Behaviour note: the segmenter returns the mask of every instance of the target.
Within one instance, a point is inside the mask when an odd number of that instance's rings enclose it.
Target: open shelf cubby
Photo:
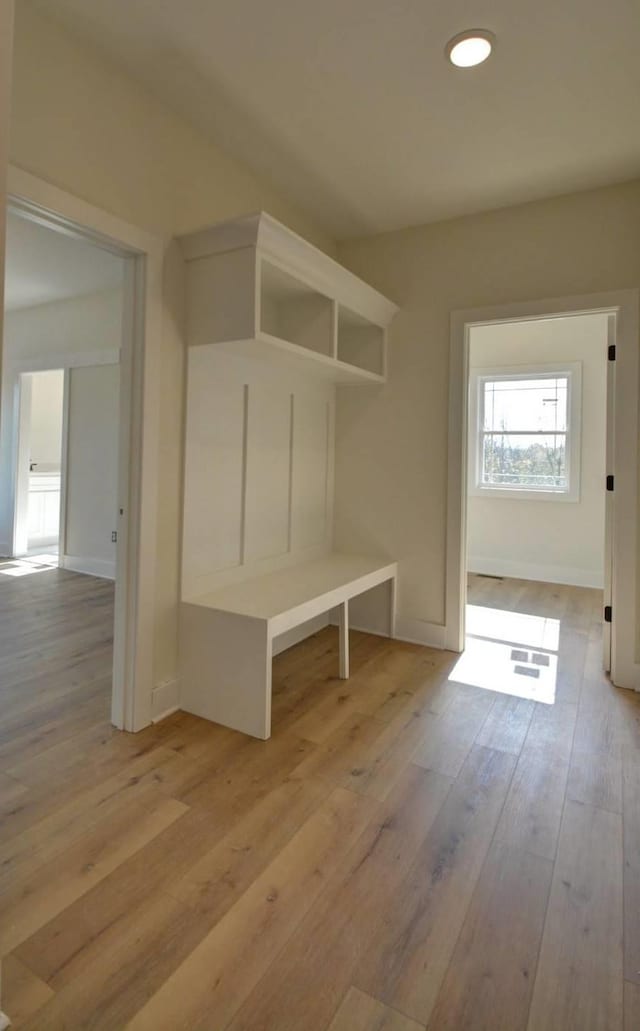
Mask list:
[[[283,340],[329,358],[334,356],[334,303],[332,299],[315,290],[310,286],[268,261],[262,259],[260,275],[260,331],[264,334]]]
[[[386,379],[386,330],[397,310],[396,305],[344,267],[262,211],[225,222],[180,237],[186,265],[187,307],[187,330],[189,346],[216,346],[247,358],[270,362],[299,373],[345,385],[378,385]]]
[[[382,327],[371,322],[362,316],[340,305],[338,311],[338,324],[337,357],[339,361],[381,377],[385,376],[385,332]]]

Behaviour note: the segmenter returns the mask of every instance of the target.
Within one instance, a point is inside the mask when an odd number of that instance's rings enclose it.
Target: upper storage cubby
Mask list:
[[[318,292],[265,259],[260,259],[260,332],[328,357],[333,357],[334,325],[334,314],[335,302],[330,298]]]
[[[342,362],[384,377],[386,361],[385,332],[383,328],[360,315],[340,305],[338,309],[337,342],[337,357]]]
[[[189,346],[218,344],[235,351],[345,384],[382,383],[386,374],[386,331],[397,309],[393,303],[322,252],[263,212],[222,223],[180,238],[187,265],[187,332]]]

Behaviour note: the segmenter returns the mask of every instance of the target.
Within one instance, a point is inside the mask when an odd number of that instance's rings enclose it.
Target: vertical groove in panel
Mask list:
[[[338,346],[339,342],[339,306],[337,301],[333,299],[332,304],[332,350],[331,354],[334,359],[338,359],[340,358]]]
[[[325,454],[325,468],[324,472],[325,478],[324,503],[324,530],[323,539],[326,541],[328,534],[329,510],[330,463],[331,461],[331,404],[328,400],[326,403],[326,431]]]
[[[292,548],[293,501],[293,473],[294,451],[295,400],[295,396],[292,392],[290,395],[290,424],[289,447],[289,470],[288,499],[287,552],[291,552]]]
[[[240,515],[240,549],[239,564],[243,566],[245,562],[246,544],[246,505],[247,483],[248,431],[249,401],[249,385],[244,383],[243,394],[243,424],[242,447],[242,477]]]

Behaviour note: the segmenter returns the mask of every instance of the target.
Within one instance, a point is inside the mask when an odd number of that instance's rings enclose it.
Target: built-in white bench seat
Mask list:
[[[183,601],[181,635],[182,709],[256,737],[267,739],[271,733],[271,671],[274,638],[336,608],[339,613],[340,649],[340,678],[349,676],[348,629],[348,604],[350,599],[384,583],[389,582],[389,636],[394,637],[396,563],[362,556],[332,554],[324,558],[293,566],[227,586],[214,592]]]

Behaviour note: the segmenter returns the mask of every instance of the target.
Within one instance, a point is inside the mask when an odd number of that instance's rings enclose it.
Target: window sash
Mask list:
[[[559,494],[569,493],[570,488],[570,477],[568,443],[569,431],[557,431],[552,433],[543,431],[508,431],[481,431],[478,436],[479,447],[478,460],[478,486],[484,490],[504,490],[549,492]],[[563,484],[556,484],[542,481],[547,480],[552,477],[552,473],[531,474],[530,478],[514,482],[489,478],[485,463],[486,458],[485,439],[489,438],[517,436],[532,438],[554,438],[554,443],[559,440],[564,451],[564,468],[562,474]]]
[[[573,363],[570,368],[563,366],[547,367],[549,369],[513,367],[503,372],[480,368],[475,375],[476,385],[473,423],[475,440],[475,447],[469,454],[473,464],[470,470],[473,493],[524,497],[528,495],[570,500],[579,500],[579,456],[575,449],[579,447],[580,431],[580,402],[581,384],[579,363]],[[566,412],[565,427],[556,429],[531,428],[485,429],[485,418],[486,384],[530,380],[539,382],[544,379],[563,380],[566,387]],[[513,483],[485,480],[485,447],[488,443],[487,438],[492,439],[509,436],[530,437],[533,443],[536,438],[554,438],[564,450],[564,485],[543,484],[533,481]]]
[[[507,432],[511,433],[544,432],[549,433],[568,432],[570,428],[571,404],[571,373],[546,373],[531,373],[485,375],[479,381],[478,432]],[[559,393],[564,393],[564,425],[534,426],[534,428],[518,429],[514,426],[496,428],[486,425],[488,410],[495,417],[491,407],[497,403],[500,409],[500,402],[496,400],[509,392],[509,384],[520,384],[518,390],[511,390],[512,395],[519,392],[523,395],[523,403],[527,392],[540,392],[545,381],[560,388]],[[523,387],[522,384],[531,384]],[[500,390],[501,385],[505,391]],[[536,418],[535,414],[531,417]]]

